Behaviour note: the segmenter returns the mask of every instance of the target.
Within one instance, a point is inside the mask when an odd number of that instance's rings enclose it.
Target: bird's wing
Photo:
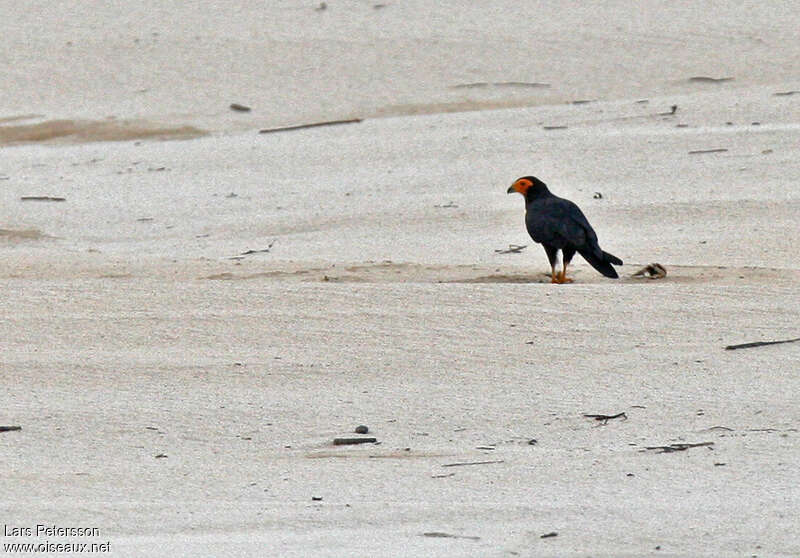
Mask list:
[[[588,246],[593,248],[597,247],[597,236],[588,221],[578,206],[571,201],[554,196],[534,203],[529,207],[526,217],[526,223],[529,234],[536,242],[560,247],[568,245],[578,248]]]

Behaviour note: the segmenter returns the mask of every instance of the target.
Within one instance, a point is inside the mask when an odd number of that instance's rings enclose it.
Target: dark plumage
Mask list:
[[[507,193],[519,192],[526,198],[526,226],[530,235],[535,242],[542,244],[547,254],[551,267],[553,283],[564,283],[573,281],[566,277],[566,269],[575,253],[579,253],[589,264],[606,277],[617,278],[618,274],[612,265],[622,265],[622,260],[602,250],[599,246],[596,234],[581,210],[574,202],[553,195],[543,182],[531,175],[516,180]],[[560,273],[556,272],[559,254],[563,257],[563,266]]]

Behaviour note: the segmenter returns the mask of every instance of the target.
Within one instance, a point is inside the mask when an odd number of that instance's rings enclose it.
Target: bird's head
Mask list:
[[[521,194],[526,197],[527,197],[529,190],[537,191],[538,190],[547,189],[545,184],[537,178],[532,176],[526,176],[517,179],[507,190],[508,194],[516,192]]]

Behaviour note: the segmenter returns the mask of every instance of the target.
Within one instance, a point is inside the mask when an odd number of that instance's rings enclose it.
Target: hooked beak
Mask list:
[[[517,191],[514,186],[515,185],[513,185],[509,187],[507,191],[507,194],[509,194],[513,193]]]

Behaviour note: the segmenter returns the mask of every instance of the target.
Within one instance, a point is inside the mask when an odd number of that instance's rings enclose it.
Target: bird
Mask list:
[[[597,235],[579,207],[573,202],[552,194],[545,183],[533,176],[525,176],[517,179],[508,189],[507,193],[521,193],[525,199],[526,207],[526,227],[529,234],[534,241],[543,245],[551,266],[551,283],[563,284],[573,282],[566,275],[567,266],[577,251],[589,264],[603,275],[610,278],[618,278],[618,273],[612,265],[623,265],[623,260],[601,249],[598,243]],[[562,269],[557,272],[559,257],[562,262]]]

